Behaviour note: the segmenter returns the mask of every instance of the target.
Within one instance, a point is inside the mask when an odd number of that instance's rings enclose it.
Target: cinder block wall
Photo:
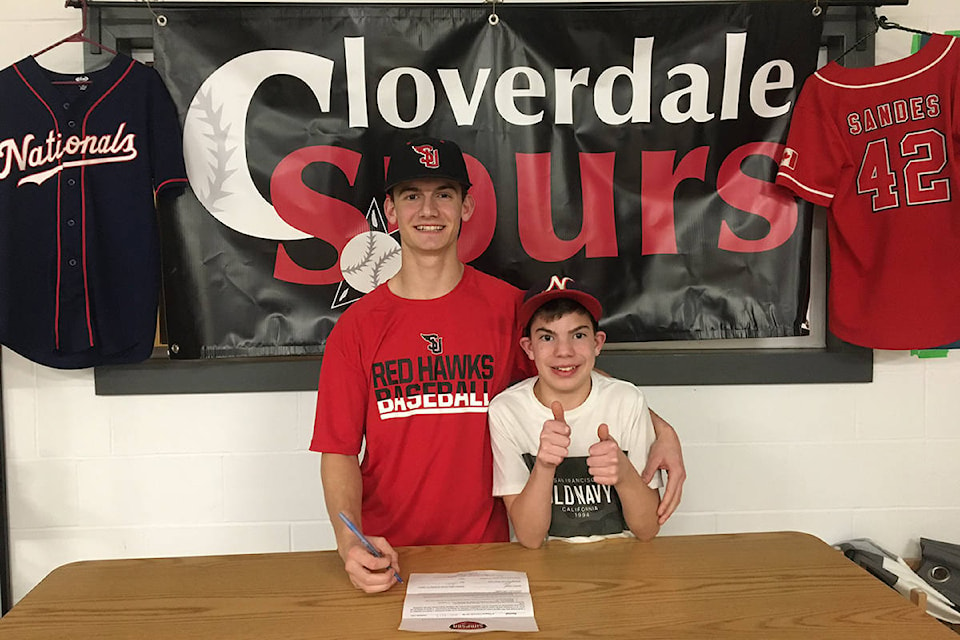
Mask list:
[[[92,371],[59,371],[38,366],[5,349],[2,353],[3,397],[15,601],[58,565],[81,559],[331,549],[334,543],[318,477],[318,457],[307,452],[316,393],[275,393],[172,396],[96,397]],[[689,478],[680,510],[664,528],[662,535],[792,529],[812,533],[831,543],[854,537],[869,537],[897,554],[918,555],[917,538],[923,536],[960,542],[960,496],[957,465],[960,454],[960,352],[945,359],[920,361],[906,352],[877,352],[873,384],[853,385],[649,387],[650,403],[676,426],[684,442]],[[79,11],[64,8],[63,0],[1,1],[0,8],[0,67],[29,55],[79,27]],[[908,7],[881,8],[890,19],[922,29],[960,28],[960,4],[953,0],[912,0]],[[905,56],[909,51],[910,35],[886,31],[878,36],[878,63]],[[41,62],[63,70],[80,70],[77,44],[51,51]]]

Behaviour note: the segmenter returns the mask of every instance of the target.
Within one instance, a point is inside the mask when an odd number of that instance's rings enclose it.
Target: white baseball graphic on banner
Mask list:
[[[367,293],[386,281],[398,272],[401,264],[401,251],[399,243],[391,236],[383,232],[371,231],[356,235],[346,244],[341,254],[340,265],[344,280],[352,287],[360,292]]]

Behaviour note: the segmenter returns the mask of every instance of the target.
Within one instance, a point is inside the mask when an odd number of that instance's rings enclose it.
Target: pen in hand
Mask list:
[[[343,512],[339,512],[339,516],[340,518],[348,528],[359,540],[370,553],[376,557],[380,558],[384,556],[363,534],[357,527]],[[390,566],[387,567],[393,571],[393,573],[398,583],[404,583],[398,572]]]

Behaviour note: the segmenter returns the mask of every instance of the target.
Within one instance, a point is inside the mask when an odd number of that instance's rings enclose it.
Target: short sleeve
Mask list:
[[[523,449],[514,436],[516,425],[511,429],[511,422],[516,420],[504,403],[498,403],[494,399],[489,408],[488,417],[493,455],[493,496],[515,495],[520,493],[524,488],[529,477],[529,471],[523,459]]]
[[[627,452],[628,458],[638,472],[642,472],[646,464],[650,448],[657,439],[649,409],[642,391],[636,388],[636,404],[638,408],[635,418],[624,438],[624,442],[621,442],[621,449]],[[661,473],[657,472],[648,484],[650,488],[657,489],[663,486]]]
[[[156,70],[146,67],[149,74],[150,90],[150,159],[153,178],[154,190],[157,195],[174,196],[182,193],[187,184],[187,180],[183,154],[183,139],[176,107],[166,87]]]
[[[843,146],[833,117],[821,103],[817,85],[810,79],[802,91],[792,115],[786,146],[780,161],[776,183],[787,188],[803,199],[818,205],[829,206],[836,194],[841,173],[842,152]]]
[[[361,448],[369,398],[368,381],[363,367],[358,341],[352,339],[354,332],[349,329],[347,321],[342,317],[328,337],[321,365],[313,438],[310,447],[312,451],[350,455],[359,455]]]

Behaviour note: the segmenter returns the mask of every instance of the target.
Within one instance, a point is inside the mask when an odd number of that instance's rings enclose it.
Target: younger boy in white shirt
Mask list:
[[[513,385],[490,401],[489,420],[494,458],[494,495],[502,496],[517,540],[529,548],[538,548],[547,536],[578,542],[617,536],[650,540],[658,534],[659,474],[646,486],[639,477],[655,435],[644,394],[633,384],[597,373],[593,368],[607,335],[598,328],[603,311],[598,300],[567,277],[553,276],[549,282],[530,288],[518,313],[519,326],[524,327],[520,345],[536,366],[538,375]]]

